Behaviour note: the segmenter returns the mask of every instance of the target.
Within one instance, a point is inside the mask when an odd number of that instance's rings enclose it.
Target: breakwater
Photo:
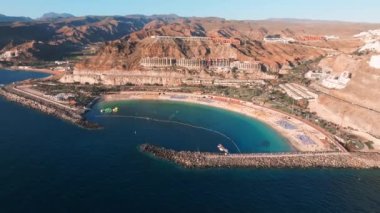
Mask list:
[[[83,116],[86,111],[82,110],[76,111],[63,108],[59,106],[40,99],[35,98],[22,93],[18,91],[13,89],[12,86],[6,86],[1,88],[0,89],[0,96],[2,96],[9,101],[15,102],[27,107],[34,109],[59,118],[74,124],[80,127],[88,129],[99,129],[100,127],[98,124],[89,122]]]
[[[320,152],[298,153],[280,153],[246,154],[235,154],[225,155],[213,153],[194,152],[184,151],[176,151],[148,144],[144,144],[139,146],[142,152],[147,153],[159,158],[173,162],[186,168],[348,168],[363,169],[380,168],[380,153],[354,153],[332,152]]]

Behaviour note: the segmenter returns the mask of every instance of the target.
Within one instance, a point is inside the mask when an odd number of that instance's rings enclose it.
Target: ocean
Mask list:
[[[184,169],[172,163],[156,159],[140,152],[137,147],[143,143],[150,143],[178,150],[185,150],[217,152],[216,145],[220,143],[224,145],[232,152],[273,152],[292,151],[286,140],[265,124],[233,112],[192,104],[153,101],[128,101],[97,104],[87,116],[89,120],[95,121],[105,127],[101,130],[85,130],[61,120],[7,101],[0,97],[0,212],[193,212],[378,212],[380,208],[380,170],[324,169]],[[0,85],[32,77],[37,78],[47,75],[36,73],[0,71]],[[99,112],[100,108],[117,106],[121,109],[117,114],[105,115]]]

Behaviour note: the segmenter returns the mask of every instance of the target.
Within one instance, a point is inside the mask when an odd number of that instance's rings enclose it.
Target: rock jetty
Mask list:
[[[0,88],[0,96],[2,96],[8,100],[14,102],[18,103],[22,105],[45,113],[59,118],[72,123],[83,128],[90,129],[99,129],[100,127],[98,124],[92,123],[86,120],[83,115],[85,111],[77,111],[65,109],[50,103],[32,97],[28,97],[24,95],[19,93],[8,86]]]
[[[139,147],[142,152],[147,153],[159,158],[171,161],[186,168],[348,168],[363,169],[380,168],[380,153],[354,153],[332,152],[326,152],[322,153],[318,152],[312,153],[278,153],[256,154],[234,154],[226,155],[211,153],[194,152],[184,151],[176,151],[148,144],[144,144]]]

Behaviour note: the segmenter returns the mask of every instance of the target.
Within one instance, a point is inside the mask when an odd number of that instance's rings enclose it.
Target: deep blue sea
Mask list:
[[[138,145],[144,143],[151,143],[179,150],[217,151],[215,146],[221,142],[232,152],[267,152],[292,151],[283,138],[264,124],[235,113],[203,106],[169,102],[137,101],[105,103],[100,103],[87,115],[89,119],[100,123],[105,129],[93,131],[82,129],[55,118],[4,100],[0,97],[0,213],[7,212],[149,212],[327,212],[380,212],[380,170],[295,169],[223,169],[191,170],[181,168],[171,163],[155,159],[139,152]],[[8,83],[32,77],[43,77],[47,75],[33,73],[0,71],[0,84]],[[110,106],[120,106],[120,113],[103,116],[98,109]]]

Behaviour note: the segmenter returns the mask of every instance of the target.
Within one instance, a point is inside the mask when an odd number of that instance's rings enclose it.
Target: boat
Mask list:
[[[229,152],[230,151],[226,148],[221,144],[220,144],[216,147],[218,148],[220,152],[223,152],[226,156]]]
[[[100,112],[103,113],[111,113],[112,111],[112,109],[110,108],[103,108],[105,109],[101,109]]]
[[[112,108],[108,107],[110,108],[105,108],[100,110],[101,113],[105,113],[108,114],[113,113],[117,113],[119,110],[119,108],[117,107]]]

